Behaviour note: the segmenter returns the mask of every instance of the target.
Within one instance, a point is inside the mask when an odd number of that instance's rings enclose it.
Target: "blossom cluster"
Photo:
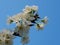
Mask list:
[[[12,44],[12,39],[16,38],[14,37],[16,36],[21,37],[21,43],[24,45],[28,43],[29,41],[29,33],[30,27],[35,26],[38,30],[42,30],[46,24],[47,24],[48,20],[47,16],[46,16],[43,18],[40,17],[38,13],[38,6],[32,5],[34,6],[29,6],[27,5],[22,11],[22,12],[12,16],[9,16],[7,22],[9,24],[15,23],[16,25],[16,27],[15,27],[13,32],[12,32],[9,30],[2,31],[0,34],[0,44],[3,45],[12,45],[13,43]],[[7,37],[8,37],[8,38],[7,39]],[[2,43],[3,42],[5,43]]]
[[[14,39],[14,35],[13,34],[12,36],[13,32],[7,29],[4,29],[4,30],[0,32],[0,45],[13,45],[13,43],[12,39]]]

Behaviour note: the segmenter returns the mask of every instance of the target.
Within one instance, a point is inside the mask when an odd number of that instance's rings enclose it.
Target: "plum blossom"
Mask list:
[[[23,45],[28,43],[29,41],[29,35],[30,27],[35,26],[36,26],[37,29],[40,30],[44,29],[45,24],[48,22],[48,18],[46,17],[45,17],[42,19],[40,18],[38,12],[37,14],[38,8],[38,6],[32,5],[34,6],[29,6],[27,5],[23,10],[22,12],[17,14],[10,17],[8,17],[7,23],[10,24],[15,23],[16,25],[16,27],[15,27],[13,32],[8,31],[4,30],[6,31],[3,31],[3,35],[8,35],[3,37],[6,37],[1,39],[0,40],[0,41],[4,39],[5,40],[6,39],[5,43],[6,41],[10,43],[10,45],[13,44],[8,41],[10,40],[12,42],[13,37],[16,36],[21,37],[21,41]],[[7,39],[7,36],[9,36],[9,39]]]
[[[32,11],[34,11],[34,12],[38,10],[38,7],[34,5],[32,6],[28,6],[28,5],[24,8],[26,9],[23,9],[24,14],[25,13],[28,13]]]
[[[37,24],[36,25],[37,29],[39,30],[43,29],[45,25],[43,23],[39,23]]]
[[[0,44],[3,45],[13,45],[13,41],[11,40],[15,37],[12,35],[14,33],[6,29],[4,29],[0,34]]]
[[[46,24],[48,21],[48,17],[46,15],[41,21]]]

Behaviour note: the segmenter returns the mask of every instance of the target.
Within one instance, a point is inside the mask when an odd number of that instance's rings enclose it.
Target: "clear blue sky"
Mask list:
[[[37,30],[33,27],[31,28],[30,33],[30,43],[27,45],[60,45],[60,27],[59,29],[60,25],[60,19],[59,21],[60,17],[60,5],[58,4],[60,4],[59,0],[0,0],[0,30],[4,28],[11,28],[11,29],[15,26],[11,25],[9,27],[6,23],[7,17],[8,15],[11,16],[16,14],[22,11],[23,8],[27,5],[37,5],[39,8],[39,10],[38,10],[41,17],[48,16],[49,20],[47,25],[45,27],[43,31],[38,31],[40,32],[36,31]],[[20,45],[22,44],[18,42],[20,42],[20,38],[17,37],[14,41],[14,45],[18,45],[16,44]]]

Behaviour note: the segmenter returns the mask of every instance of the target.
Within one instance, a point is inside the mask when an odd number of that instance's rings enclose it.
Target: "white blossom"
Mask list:
[[[32,8],[33,10],[37,11],[38,10],[38,6],[33,5]]]
[[[9,17],[7,21],[9,24],[13,22],[12,21],[15,23],[19,21],[21,19],[26,19],[30,18],[30,15],[25,13],[20,13],[11,17]]]
[[[48,22],[48,19],[46,15],[41,21],[45,24]]]
[[[11,24],[13,22],[12,17],[8,17],[7,24]]]
[[[10,30],[4,29],[0,34],[0,39],[1,43],[0,41],[1,45],[13,45],[12,39],[15,37],[11,34],[13,33],[9,31]]]
[[[31,11],[31,7],[27,5],[25,8],[26,9],[23,9],[24,14],[25,13],[29,13]]]
[[[45,25],[43,23],[39,23],[37,24],[36,25],[36,26],[38,30],[43,29]]]
[[[22,37],[21,39],[21,43],[24,45],[29,43],[29,37]]]
[[[34,10],[35,11],[39,10],[38,9],[38,6],[32,5],[34,6],[28,6],[28,5],[24,8],[26,9],[23,9],[24,14],[25,13],[28,13]]]

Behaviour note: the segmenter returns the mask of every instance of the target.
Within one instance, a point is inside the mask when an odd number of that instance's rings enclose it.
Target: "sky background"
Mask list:
[[[38,31],[40,32],[36,31],[36,28],[34,27],[33,26],[30,30],[30,35],[29,33],[30,39],[30,41],[28,45],[60,45],[60,27],[59,29],[60,25],[60,19],[59,21],[60,17],[60,1],[58,0],[0,0],[0,31],[5,28],[9,28],[7,29],[11,28],[11,30],[14,26],[14,24],[12,24],[8,26],[6,22],[7,20],[8,14],[10,16],[20,13],[25,6],[28,5],[37,5],[39,8],[38,12],[41,17],[43,18],[44,16],[48,16],[49,20],[47,25],[45,27],[43,31]],[[14,38],[14,45],[21,45],[20,40],[20,39],[18,36],[15,40]]]

